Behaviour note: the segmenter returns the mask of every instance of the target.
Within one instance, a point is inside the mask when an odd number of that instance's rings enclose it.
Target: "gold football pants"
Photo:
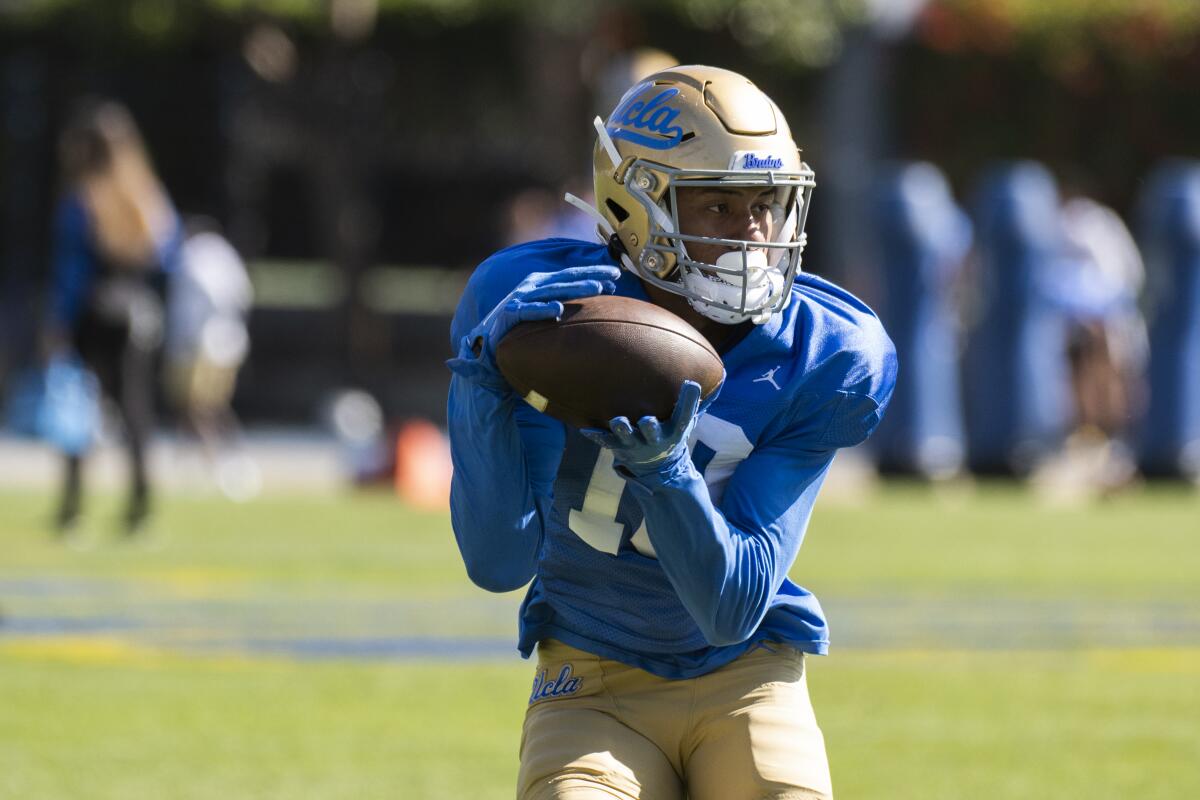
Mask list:
[[[522,800],[782,800],[832,797],[830,775],[823,740],[807,693],[804,654],[786,645],[764,643],[722,668],[694,679],[668,680],[606,658],[601,658],[553,640],[540,642],[535,680],[523,729],[518,797]]]

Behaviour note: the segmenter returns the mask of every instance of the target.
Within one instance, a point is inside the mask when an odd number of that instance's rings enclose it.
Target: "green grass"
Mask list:
[[[125,654],[107,661],[95,654],[5,658],[0,650],[0,743],[0,796],[7,798],[510,798],[527,671],[512,664],[305,664],[279,660],[191,659]]]
[[[836,788],[841,798],[1109,798],[1126,797],[1176,799],[1200,796],[1200,746],[1196,722],[1200,717],[1200,649],[1169,650],[1034,652],[844,652],[816,662],[811,671],[811,692],[828,744]]]
[[[1153,487],[1090,504],[1053,505],[1014,485],[1000,483],[933,491],[921,486],[895,485],[867,498],[856,508],[835,504],[818,506],[793,577],[815,591],[862,592],[894,591],[903,594],[1019,594],[1053,599],[1090,597],[1102,593],[1110,599],[1200,599],[1200,493],[1172,487]]]
[[[6,548],[1,570],[8,572],[43,570],[93,576],[147,576],[181,570],[229,582],[242,580],[280,582],[300,590],[305,584],[334,582],[351,591],[400,588],[415,595],[465,592],[465,571],[455,556],[445,514],[400,509],[390,495],[373,492],[351,496],[273,496],[239,507],[214,498],[172,497],[160,502],[162,507],[150,531],[169,546],[160,550],[121,545],[116,529],[120,504],[112,497],[95,498],[84,521],[85,537],[98,547],[81,552],[65,550],[50,540],[43,529],[50,516],[51,500],[43,495],[0,493],[0,536]]]
[[[1177,489],[1144,490],[1089,507],[1046,507],[1027,492],[1001,484],[948,493],[898,484],[849,502],[820,504],[793,577],[827,599],[836,641],[831,657],[810,660],[810,688],[826,737],[839,798],[1182,798],[1200,795],[1200,542],[1200,496]],[[515,656],[478,660],[301,660],[155,645],[131,633],[6,636],[0,627],[0,798],[511,798],[521,717],[532,669]],[[52,543],[43,529],[50,498],[38,493],[0,492],[0,611],[17,620],[47,613],[86,617],[100,601],[125,614],[147,606],[215,609],[194,626],[236,625],[225,604],[266,597],[272,623],[300,632],[308,625],[354,625],[363,603],[419,611],[392,624],[415,635],[513,636],[517,593],[493,598],[469,586],[443,514],[413,513],[384,495],[273,497],[245,506],[188,497],[165,498],[157,525],[168,546],[154,550],[119,543],[108,529],[119,508],[112,498],[100,498],[90,510],[96,546],[79,552]],[[903,617],[959,608],[991,608],[990,621],[1037,628],[1045,622],[1015,615],[1067,607],[1102,626],[1080,641],[1043,636],[1036,647],[1012,649],[967,637],[964,645],[864,640],[838,648],[837,625],[854,611]],[[4,596],[3,586],[29,580],[110,581],[122,591],[110,597]],[[1164,631],[1148,637],[1130,624],[1128,608],[1171,609]],[[329,606],[334,617],[307,621],[304,614]]]

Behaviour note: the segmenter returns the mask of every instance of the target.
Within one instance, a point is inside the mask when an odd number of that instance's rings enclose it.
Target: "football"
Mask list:
[[[634,422],[648,414],[665,421],[671,417],[683,380],[692,380],[700,384],[702,397],[707,397],[720,385],[724,369],[719,355],[701,333],[678,316],[651,303],[621,296],[603,295],[565,302],[561,319],[517,324],[498,344],[497,363],[508,383],[534,408],[574,426],[607,428],[608,419],[624,415]]]

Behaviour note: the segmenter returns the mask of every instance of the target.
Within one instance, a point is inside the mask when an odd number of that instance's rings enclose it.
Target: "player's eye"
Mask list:
[[[708,206],[706,210],[712,213],[719,214],[727,213],[729,207],[724,203],[719,203]]]

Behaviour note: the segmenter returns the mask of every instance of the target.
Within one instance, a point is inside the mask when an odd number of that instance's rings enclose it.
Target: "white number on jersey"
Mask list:
[[[600,448],[585,494],[581,510],[571,509],[568,521],[569,528],[592,548],[615,555],[619,551],[624,525],[615,520],[626,481],[613,470],[612,450]],[[727,483],[739,463],[749,455],[753,447],[742,429],[733,423],[705,414],[698,422],[689,441],[690,448],[700,441],[716,453],[703,472],[714,505],[719,504]],[[638,552],[646,556],[655,557],[644,519],[630,542]]]

